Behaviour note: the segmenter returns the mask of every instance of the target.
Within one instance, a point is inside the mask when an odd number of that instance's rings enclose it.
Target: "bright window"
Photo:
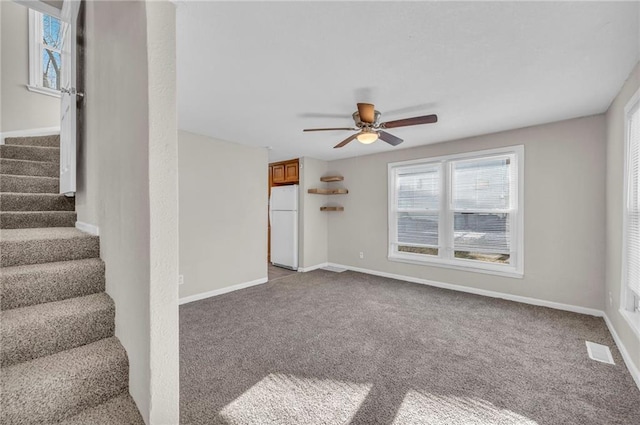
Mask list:
[[[61,65],[63,32],[65,25],[57,18],[30,9],[29,14],[30,40],[30,68],[29,89],[47,94],[59,95],[62,63]]]
[[[640,297],[640,90],[632,99],[626,107],[625,156],[625,182],[623,232],[623,286],[622,290],[623,300],[622,304],[624,310],[636,316],[635,321],[639,324],[638,301]],[[636,324],[638,331],[640,331],[640,325]]]
[[[474,271],[519,277],[523,276],[523,262],[522,167],[524,151],[522,146],[389,164],[389,260],[428,264]]]

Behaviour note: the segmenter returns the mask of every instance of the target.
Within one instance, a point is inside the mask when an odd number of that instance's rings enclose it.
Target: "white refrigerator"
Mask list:
[[[271,187],[271,196],[269,206],[271,233],[270,258],[273,265],[295,270],[298,268],[298,185],[289,185],[285,186]]]

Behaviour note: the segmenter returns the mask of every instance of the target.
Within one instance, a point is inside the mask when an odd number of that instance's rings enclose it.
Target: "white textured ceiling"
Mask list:
[[[177,3],[177,59],[179,127],[185,130],[243,144],[270,147],[271,161],[306,156],[328,160],[417,146],[604,112],[640,57],[639,2],[580,2],[499,2],[493,3],[409,2],[182,2]],[[380,141],[368,146],[354,141],[342,149],[331,148],[352,133],[346,132],[303,133],[302,128],[351,126],[356,102],[372,102],[382,114],[382,121],[438,113],[439,123],[389,130],[406,141],[396,148]]]

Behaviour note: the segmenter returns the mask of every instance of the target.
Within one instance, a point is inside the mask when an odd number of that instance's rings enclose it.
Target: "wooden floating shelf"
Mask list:
[[[324,206],[326,207],[320,207],[320,211],[344,211],[344,207],[340,207],[336,206],[334,207],[328,206]]]
[[[345,177],[341,176],[325,176],[327,177],[322,177],[319,179],[323,182],[332,182],[343,181]]]
[[[333,195],[338,194],[347,194],[349,190],[345,189],[308,189],[308,193],[313,194]]]

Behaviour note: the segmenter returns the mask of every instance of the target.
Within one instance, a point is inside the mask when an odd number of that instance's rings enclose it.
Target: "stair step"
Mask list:
[[[24,146],[4,144],[6,145],[0,145],[0,158],[15,159],[37,161],[43,161],[55,163],[60,163],[60,149],[56,147]]]
[[[59,164],[51,162],[39,161],[35,161],[12,159],[0,158],[0,174],[21,175],[30,176],[59,177]]]
[[[0,193],[0,203],[2,212],[17,211],[75,211],[75,198],[57,194],[43,193],[16,193],[9,192],[5,193]]]
[[[59,190],[59,179],[51,177],[19,176],[17,175],[0,175],[0,192],[25,193],[51,193],[58,194]]]
[[[112,337],[52,355],[0,369],[2,404],[0,411],[0,423],[7,425],[22,425],[47,423],[59,421],[100,405],[126,391],[128,386],[128,362],[126,352],[116,337]]]
[[[16,266],[30,264],[37,264],[99,257],[99,238],[80,231],[74,228],[38,228],[34,229],[0,229],[0,267]]]
[[[105,292],[86,296],[10,310],[0,312],[0,338],[3,342],[0,348],[0,366],[5,367],[50,355],[94,342],[114,335],[115,307],[113,301]]]
[[[76,220],[76,213],[71,211],[19,211],[17,212],[12,211],[8,212],[0,212],[0,229],[7,229],[34,228],[57,227],[74,227]]]
[[[59,301],[75,297],[81,297],[105,291],[105,267],[103,261],[97,257],[89,259],[7,267],[0,269],[0,310],[6,310],[50,302]]]
[[[62,421],[57,425],[112,425],[116,424],[127,425],[144,425],[144,422],[133,399],[127,392],[113,398],[98,406],[86,410],[77,415]]]
[[[10,145],[32,146],[47,147],[60,147],[60,135],[45,135],[43,136],[14,137],[9,137],[5,138],[5,144]]]

